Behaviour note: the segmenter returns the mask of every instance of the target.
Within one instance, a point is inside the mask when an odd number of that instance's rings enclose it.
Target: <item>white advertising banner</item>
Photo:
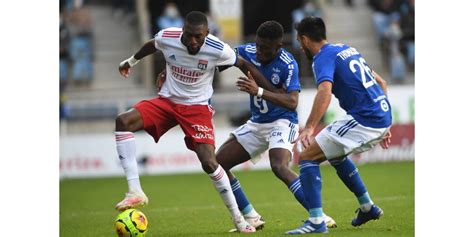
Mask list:
[[[71,177],[102,176],[118,176],[124,174],[117,155],[114,132],[109,134],[87,135],[76,135],[62,136],[60,139],[60,172],[61,178]],[[179,127],[175,127],[163,136],[157,145],[154,141],[148,134],[140,132],[135,134],[135,140],[137,147],[137,159],[139,163],[140,172],[143,174],[163,174],[172,173],[203,172],[200,163],[195,153],[187,149],[184,142],[184,134]],[[237,169],[255,169],[270,168],[267,151],[263,159],[255,165],[248,162],[234,168]],[[230,128],[220,128],[216,130],[216,144],[217,148],[227,139],[232,129]]]
[[[388,98],[392,107],[393,123],[396,124],[409,124],[414,123],[414,118],[415,110],[414,106],[415,94],[413,85],[406,85],[390,86],[389,84],[388,91]],[[311,110],[315,95],[316,95],[316,89],[303,89],[300,94],[297,111],[299,115],[299,124],[304,126]],[[346,114],[345,111],[340,108],[338,100],[333,96],[329,107],[325,117],[325,123],[327,124],[332,122],[336,119]]]
[[[79,177],[118,176],[124,175],[117,156],[114,132],[107,134],[97,134],[69,135],[60,137],[60,178]],[[187,149],[184,142],[184,135],[179,126],[167,132],[160,140],[157,145],[147,133],[139,132],[135,134],[137,149],[137,157],[141,174],[157,174],[203,172],[199,161],[195,153]],[[394,124],[392,128],[392,146],[387,150],[383,150],[378,146],[372,150],[356,156],[352,156],[355,162],[359,163],[410,160],[414,160],[414,90],[413,86],[392,86],[389,91],[389,97],[394,113]],[[298,109],[300,124],[304,124],[309,114],[316,90],[303,90],[300,95]],[[270,169],[270,165],[267,151],[257,165],[247,162],[235,168],[236,170],[249,169]],[[219,127],[215,128],[216,148],[220,146],[228,137],[233,128],[229,127]],[[339,108],[337,100],[332,99],[326,122],[330,122],[346,113]]]

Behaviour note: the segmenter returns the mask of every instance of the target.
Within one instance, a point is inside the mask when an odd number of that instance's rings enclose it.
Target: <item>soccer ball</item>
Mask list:
[[[118,215],[115,221],[115,226],[117,233],[119,237],[144,237],[147,231],[148,221],[145,215],[141,211],[134,209],[128,209]]]

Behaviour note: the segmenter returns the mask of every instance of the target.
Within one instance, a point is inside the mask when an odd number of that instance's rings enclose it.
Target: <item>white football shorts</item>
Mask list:
[[[270,123],[256,123],[249,120],[244,124],[232,132],[237,140],[250,155],[252,163],[256,164],[262,157],[262,154],[268,149],[279,148],[288,149],[291,153],[291,158],[293,155],[292,149],[294,144],[290,143],[298,136],[299,126],[295,124],[286,119],[279,119]]]
[[[373,128],[360,125],[351,115],[347,115],[341,119],[338,120],[327,126],[315,137],[316,141],[319,145],[324,153],[327,159],[337,158],[351,154],[358,154],[370,150],[378,144],[389,130],[389,128]]]

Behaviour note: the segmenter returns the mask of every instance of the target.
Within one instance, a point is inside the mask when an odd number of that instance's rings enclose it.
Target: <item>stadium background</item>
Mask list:
[[[138,101],[152,97],[157,93],[154,85],[155,75],[163,69],[164,61],[161,54],[146,58],[138,66],[133,68],[130,78],[124,79],[118,73],[117,64],[132,54],[158,31],[157,19],[162,15],[167,1],[99,0],[77,1],[61,1],[60,84],[61,91],[60,108],[60,177],[121,175],[122,171],[116,155],[113,133],[114,129],[114,119],[118,113],[125,111]],[[377,148],[357,159],[363,162],[398,160],[414,160],[414,79],[409,60],[405,59],[405,78],[393,78],[391,65],[393,54],[403,52],[403,44],[399,42],[399,52],[385,52],[388,39],[378,41],[373,20],[378,13],[368,4],[378,1],[312,1],[314,9],[310,14],[322,16],[326,20],[329,41],[334,43],[343,42],[357,48],[373,68],[388,81],[390,98],[394,108],[393,146],[385,152]],[[294,45],[292,26],[294,13],[305,6],[305,1],[261,1],[239,0],[216,0],[186,1],[174,1],[182,17],[192,10],[199,10],[210,13],[214,22],[219,26],[222,39],[233,46],[246,42],[253,42],[257,26],[266,20],[276,19],[284,26],[285,34],[284,47],[294,54],[300,66],[300,80],[303,87],[298,108],[300,124],[304,124],[311,107],[315,89],[310,67],[306,59]],[[137,133],[138,156],[144,173],[157,174],[169,172],[199,172],[200,168],[194,154],[185,148],[182,133],[178,127],[166,133],[157,146],[146,133]],[[216,110],[215,121],[218,147],[226,138],[230,132],[249,118],[249,106],[248,95],[237,91],[234,85],[235,79],[242,74],[236,69],[230,69],[215,77],[215,93],[211,101]],[[328,123],[343,114],[334,98],[323,122]],[[265,158],[258,168],[270,168]],[[406,6],[407,2],[399,1],[399,10]],[[255,167],[244,165],[247,170]]]
[[[113,133],[116,115],[128,109],[138,101],[152,97],[157,93],[154,84],[156,74],[162,70],[164,60],[160,54],[148,57],[135,67],[128,79],[121,78],[117,70],[119,62],[128,57],[159,30],[158,18],[165,15],[164,10],[167,3],[173,2],[183,18],[191,9],[208,12],[219,29],[222,40],[234,46],[247,42],[253,42],[257,26],[267,20],[276,20],[282,24],[285,30],[284,47],[294,55],[300,65],[300,79],[303,89],[300,95],[298,109],[300,125],[304,124],[314,98],[315,88],[309,63],[294,42],[293,21],[296,14],[309,14],[321,16],[326,21],[328,40],[332,43],[345,43],[357,48],[367,60],[370,66],[388,81],[394,119],[392,146],[387,151],[378,147],[353,159],[358,163],[384,163],[360,166],[369,173],[372,166],[384,171],[381,165],[386,164],[390,167],[400,162],[408,174],[400,184],[413,188],[414,134],[415,97],[414,90],[414,65],[407,46],[411,42],[410,29],[414,33],[414,24],[409,27],[409,0],[328,0],[303,1],[223,0],[177,1],[131,0],[60,0],[60,157],[59,161],[61,196],[61,236],[68,236],[63,230],[70,228],[67,215],[63,215],[70,207],[70,196],[76,194],[73,190],[80,190],[78,182],[102,182],[97,177],[118,177],[120,185],[111,189],[116,199],[124,192],[125,184],[121,167],[116,155]],[[179,173],[202,173],[198,160],[184,145],[182,131],[175,127],[162,137],[158,145],[145,133],[136,133],[137,147],[140,171],[145,180],[156,175],[169,174],[180,178]],[[235,78],[241,75],[235,68],[216,75],[214,83],[215,92],[211,102],[216,110],[215,119],[217,147],[224,142],[230,132],[249,118],[248,95],[237,91],[234,85]],[[238,167],[245,175],[267,171],[246,171],[256,169],[270,170],[267,155],[256,165],[246,163]],[[321,127],[344,113],[338,107],[337,100],[333,99]],[[380,20],[384,15],[390,22],[380,36]],[[413,192],[408,192],[410,207],[413,212]],[[413,233],[413,221],[406,227]],[[386,178],[390,178],[388,171]],[[412,221],[414,213],[410,215]]]

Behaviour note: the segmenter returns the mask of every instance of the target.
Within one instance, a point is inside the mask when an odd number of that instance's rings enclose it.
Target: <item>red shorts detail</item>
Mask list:
[[[179,125],[185,134],[185,143],[189,150],[194,150],[196,143],[203,143],[215,146],[214,133],[212,118],[214,111],[212,107],[208,105],[187,105],[177,104],[163,97],[158,97],[148,100],[142,100],[133,107],[140,112],[143,123],[144,130],[154,138],[155,142],[158,142],[161,136],[174,126]]]

